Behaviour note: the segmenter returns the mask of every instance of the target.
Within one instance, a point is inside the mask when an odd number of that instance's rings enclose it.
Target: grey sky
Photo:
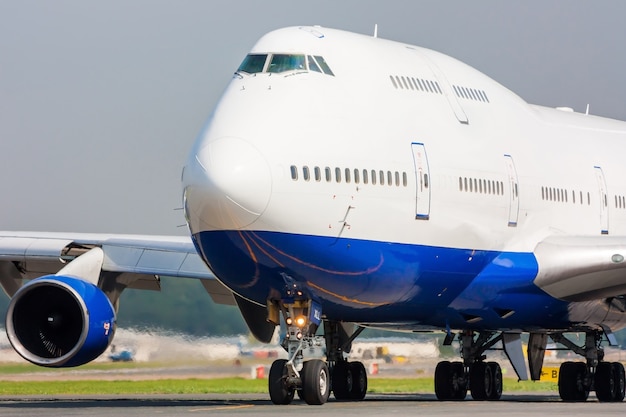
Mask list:
[[[581,112],[589,102],[593,114],[626,120],[626,2],[620,1],[370,1],[267,1],[61,0],[54,1],[0,0],[0,229],[132,233],[184,234],[182,212],[173,210],[180,205],[180,170],[192,143],[244,55],[263,33],[284,26],[314,24],[372,34],[375,22],[379,24],[379,36],[435,49],[453,56],[481,70],[532,103],[554,106],[570,106]]]

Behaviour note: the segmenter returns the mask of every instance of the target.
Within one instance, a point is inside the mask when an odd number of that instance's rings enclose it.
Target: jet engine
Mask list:
[[[86,281],[74,277],[59,275],[49,275],[33,280],[23,287],[12,297],[7,313],[6,328],[8,339],[17,353],[27,360],[37,365],[49,367],[70,367],[85,364],[102,354],[112,341],[115,329],[115,310],[106,295],[96,286]]]

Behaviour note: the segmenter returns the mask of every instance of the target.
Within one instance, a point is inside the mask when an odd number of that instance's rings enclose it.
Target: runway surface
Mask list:
[[[468,400],[460,402],[437,402],[434,395],[416,394],[369,395],[363,402],[340,402],[332,400],[322,406],[309,406],[298,400],[288,406],[275,406],[269,400],[267,395],[252,394],[248,395],[227,395],[223,394],[150,396],[91,396],[87,397],[69,396],[14,398],[0,396],[0,415],[33,417],[80,416],[100,417],[109,416],[165,416],[244,415],[256,417],[290,415],[358,416],[362,417],[391,415],[430,416],[505,416],[509,417],[535,415],[563,416],[582,415],[623,415],[626,410],[626,403],[598,403],[593,396],[586,403],[563,403],[555,394],[505,394],[499,402],[481,402]]]

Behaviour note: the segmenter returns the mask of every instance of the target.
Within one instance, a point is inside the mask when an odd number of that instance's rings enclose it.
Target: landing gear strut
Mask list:
[[[586,401],[590,391],[595,390],[597,399],[602,402],[620,402],[624,400],[625,394],[625,375],[624,366],[618,362],[604,362],[604,351],[601,345],[603,332],[597,331],[590,331],[586,333],[584,346],[578,346],[560,333],[549,335],[555,342],[563,345],[574,352],[586,358],[586,362],[565,362],[560,366],[558,385],[560,398],[564,401],[573,402]]]

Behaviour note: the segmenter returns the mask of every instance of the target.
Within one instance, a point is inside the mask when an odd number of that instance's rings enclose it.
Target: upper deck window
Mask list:
[[[267,58],[267,54],[250,54],[246,56],[238,69],[238,72],[243,72],[251,74],[262,72],[264,68]]]
[[[273,73],[277,73],[296,70],[306,70],[305,58],[304,55],[286,54],[274,54],[271,59],[271,61],[268,68],[268,72]]]

